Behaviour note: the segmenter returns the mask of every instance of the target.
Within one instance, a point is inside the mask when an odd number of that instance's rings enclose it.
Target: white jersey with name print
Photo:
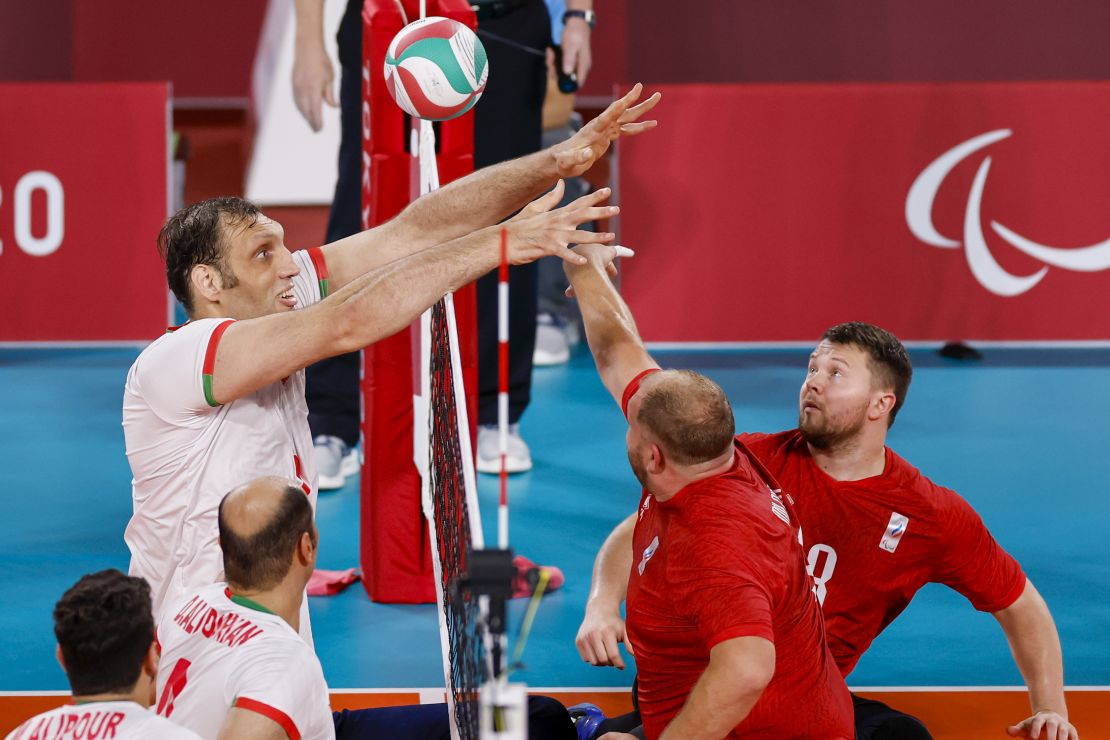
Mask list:
[[[202,738],[215,740],[232,706],[264,715],[283,727],[291,740],[333,740],[335,735],[328,690],[318,658],[311,647],[280,617],[247,600],[232,596],[225,584],[215,584],[168,606],[157,627],[161,651],[157,682],[157,713],[199,734]]]
[[[29,719],[8,735],[6,740],[148,740],[152,738],[159,740],[201,740],[197,734],[157,715],[152,709],[147,709],[132,701],[107,701],[68,705],[45,712]]]
[[[304,392],[304,370],[298,371],[286,378],[226,404],[218,405],[211,391],[216,348],[231,319],[204,319],[191,322],[162,336],[142,351],[128,372],[123,399],[123,423],[127,456],[133,473],[133,514],[124,536],[131,553],[130,575],[144,577],[151,586],[155,618],[159,618],[164,605],[204,586],[223,580],[222,555],[217,542],[217,507],[227,492],[258,477],[278,475],[300,481],[315,510],[318,478]],[[292,279],[298,309],[318,302],[327,294],[327,270],[319,247],[292,254],[301,272]],[[302,633],[311,641],[307,608],[302,613]]]

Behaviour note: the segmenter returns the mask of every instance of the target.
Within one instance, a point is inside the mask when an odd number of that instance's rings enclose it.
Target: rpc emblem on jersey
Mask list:
[[[647,548],[644,550],[642,559],[638,565],[638,571],[641,576],[643,575],[647,562],[651,559],[657,550],[659,545],[659,540],[658,536],[655,536]]]
[[[909,518],[897,512],[893,512],[879,545],[881,549],[892,553],[896,550],[901,538],[905,533],[909,522]]]

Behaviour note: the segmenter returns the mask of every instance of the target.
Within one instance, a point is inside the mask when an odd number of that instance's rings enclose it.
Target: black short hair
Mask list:
[[[901,341],[892,333],[869,323],[854,321],[833,326],[826,331],[821,338],[835,344],[852,345],[866,352],[870,359],[871,370],[876,382],[884,388],[892,389],[896,399],[888,418],[888,428],[893,425],[896,415],[904,403],[912,377],[913,370],[909,355]]]
[[[55,637],[60,647],[71,689],[75,696],[130,692],[138,681],[144,659],[155,637],[150,588],[144,579],[125,575],[118,570],[110,569],[84,576],[61,597],[53,611]]]
[[[283,491],[282,498],[274,515],[261,529],[248,536],[239,535],[228,523],[225,516],[226,495],[221,503],[218,512],[218,526],[226,579],[229,585],[242,589],[267,589],[276,586],[288,573],[292,556],[302,534],[307,533],[315,540],[316,532],[313,523],[313,512],[307,496],[302,489],[294,485],[288,485]]]
[[[158,248],[165,264],[168,285],[190,316],[193,312],[194,306],[189,276],[193,266],[204,264],[216,267],[226,288],[236,287],[237,279],[226,263],[224,252],[224,227],[252,226],[257,222],[261,212],[257,205],[237,197],[222,197],[205,200],[181,209],[168,220],[159,233]]]

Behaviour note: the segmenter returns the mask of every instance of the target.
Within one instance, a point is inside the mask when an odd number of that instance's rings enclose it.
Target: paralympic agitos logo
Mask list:
[[[980,164],[969,193],[965,211],[962,243],[939,233],[932,220],[932,209],[936,195],[945,178],[959,163],[979,150],[1011,135],[1011,130],[1001,129],[982,134],[966,141],[944,153],[923,170],[911,186],[906,199],[905,214],[908,227],[918,240],[935,247],[957,249],[962,246],[971,272],[981,285],[991,292],[1004,297],[1016,296],[1031,290],[1048,272],[1050,267],[1082,272],[1094,272],[1110,268],[1110,239],[1090,246],[1071,248],[1054,247],[1035,242],[1015,232],[995,220],[990,221],[991,228],[996,235],[1012,247],[1042,263],[1042,267],[1031,275],[1015,275],[1003,268],[994,257],[987,244],[982,227],[981,202],[992,159],[987,155]]]

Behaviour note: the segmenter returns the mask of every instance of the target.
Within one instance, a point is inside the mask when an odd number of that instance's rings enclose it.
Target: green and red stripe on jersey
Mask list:
[[[320,296],[321,300],[327,297],[329,293],[329,277],[325,258],[321,247],[310,247],[306,250],[317,274]]]
[[[213,376],[217,348],[222,335],[235,319],[227,319],[218,325],[212,333],[209,339],[202,369],[202,382],[205,399],[209,406],[214,407],[221,405],[215,398],[212,390]]]

